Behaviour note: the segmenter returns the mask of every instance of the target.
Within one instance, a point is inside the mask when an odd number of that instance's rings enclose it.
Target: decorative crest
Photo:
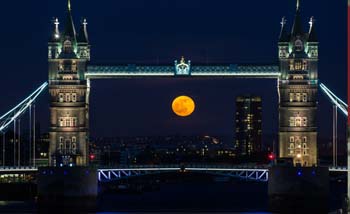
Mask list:
[[[191,62],[189,59],[187,63],[186,64],[185,58],[182,56],[179,64],[176,59],[175,62],[175,75],[190,75]]]

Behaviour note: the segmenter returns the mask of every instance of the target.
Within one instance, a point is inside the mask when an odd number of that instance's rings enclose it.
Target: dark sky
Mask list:
[[[295,0],[277,0],[265,1],[257,0],[243,1],[221,0],[126,0],[122,1],[108,0],[98,1],[72,0],[73,13],[78,29],[81,16],[87,17],[92,49],[92,63],[145,63],[154,64],[158,63],[173,65],[175,59],[179,59],[182,55],[191,60],[193,65],[207,63],[277,63],[277,44],[281,17],[286,15],[290,28],[294,17],[295,7]],[[278,123],[276,81],[265,80],[154,79],[136,80],[98,80],[92,82],[91,109],[91,126],[92,136],[157,135],[182,134],[187,135],[207,134],[233,137],[235,104],[234,100],[237,95],[249,93],[263,96],[263,109],[264,133],[277,133]],[[2,94],[0,112],[4,112],[24,98],[31,91],[47,79],[47,42],[51,27],[50,22],[52,18],[57,16],[64,23],[66,4],[65,0],[52,0],[48,1],[3,1],[0,17],[1,32],[0,55],[1,76],[0,87]],[[327,1],[309,0],[300,2],[306,31],[309,18],[313,15],[317,20],[317,27],[320,43],[320,52],[319,75],[321,80],[345,100],[346,92],[346,1]],[[196,112],[190,118],[177,118],[171,111],[170,107],[173,97],[184,94],[192,96],[197,104]],[[319,124],[322,137],[331,136],[331,106],[324,97],[319,95]],[[40,120],[43,128],[47,127],[48,95],[42,97],[38,103]],[[340,127],[345,126],[345,120],[340,119]]]

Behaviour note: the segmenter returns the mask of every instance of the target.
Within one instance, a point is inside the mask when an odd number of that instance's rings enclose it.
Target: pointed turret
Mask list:
[[[316,30],[315,28],[315,24],[316,20],[313,18],[315,17],[311,17],[310,20],[309,25],[310,23],[309,35],[308,42],[316,42],[318,41],[317,36]]]
[[[302,23],[300,8],[300,2],[301,1],[297,0],[296,14],[295,16],[294,23],[292,29],[292,36],[298,36],[296,35],[302,36],[304,33]]]
[[[89,43],[87,28],[87,24],[88,24],[86,19],[84,18],[82,22],[81,21],[81,25],[79,33],[77,40],[78,40],[78,43]]]
[[[54,18],[52,22],[53,24],[53,28],[50,40],[50,42],[57,42],[59,41],[61,36],[60,35],[59,26],[60,22],[59,24],[58,18]]]
[[[64,32],[64,34],[63,34],[65,38],[69,37],[72,41],[76,41],[76,32],[72,16],[71,11],[71,4],[70,0],[68,0],[68,9],[67,14],[65,27]]]
[[[283,17],[281,23],[281,30],[279,38],[279,42],[288,42],[289,40],[289,36],[286,29],[287,21],[285,17]]]

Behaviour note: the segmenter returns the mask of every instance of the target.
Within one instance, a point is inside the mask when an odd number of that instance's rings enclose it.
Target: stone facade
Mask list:
[[[283,158],[293,158],[295,164],[300,164],[303,166],[308,166],[317,165],[317,123],[316,119],[317,107],[318,73],[318,44],[315,29],[315,22],[312,17],[309,23],[311,27],[307,33],[303,32],[303,27],[299,4],[298,6],[292,30],[289,34],[286,28],[286,20],[282,18],[282,28],[279,43],[279,56],[281,76],[279,80],[279,156]]]
[[[89,117],[88,116],[89,107],[88,103],[89,95],[89,83],[85,76],[88,61],[90,60],[90,46],[87,38],[86,21],[82,22],[82,28],[78,35],[76,33],[71,13],[70,6],[67,12],[67,16],[64,33],[60,34],[58,18],[54,23],[54,29],[48,47],[49,81],[50,103],[50,133],[49,162],[50,166],[83,166],[88,164]]]

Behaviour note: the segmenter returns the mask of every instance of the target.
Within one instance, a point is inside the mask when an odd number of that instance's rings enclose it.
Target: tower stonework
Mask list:
[[[315,21],[312,17],[309,23],[310,27],[308,32],[304,32],[303,27],[299,4],[298,4],[294,22],[291,32],[286,29],[286,20],[283,18],[281,23],[282,27],[278,45],[279,51],[279,58],[281,75],[278,82],[279,96],[279,156],[282,158],[293,158],[294,164],[300,164],[303,166],[310,166],[317,165],[317,123],[316,119],[317,103],[318,67],[318,42],[315,30]]]
[[[63,33],[60,33],[58,19],[54,19],[54,28],[48,44],[49,85],[50,99],[50,133],[49,162],[50,166],[84,166],[88,164],[88,155],[89,123],[88,119],[89,101],[89,87],[88,80],[84,77],[90,57],[90,48],[86,26],[86,20],[83,21],[79,34],[77,34],[75,28],[71,12],[70,2],[69,1],[66,21]]]

